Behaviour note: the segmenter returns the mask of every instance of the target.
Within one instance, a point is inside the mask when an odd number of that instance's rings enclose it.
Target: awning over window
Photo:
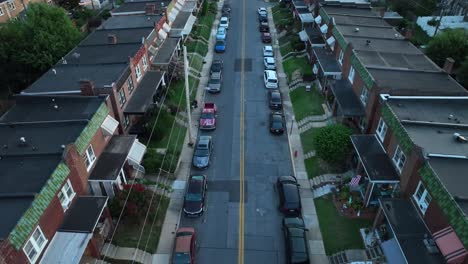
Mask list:
[[[335,55],[331,52],[324,48],[320,47],[314,47],[313,50],[315,56],[325,76],[337,76],[341,75],[341,68],[335,58]]]
[[[160,72],[152,71],[148,71],[140,82],[136,90],[124,109],[124,114],[137,115],[144,115],[150,108],[150,106],[156,102],[154,97],[160,85],[163,80],[165,72],[159,71]]]
[[[103,130],[105,135],[113,135],[119,124],[119,122],[109,115],[105,118],[105,119],[101,126],[101,127]]]
[[[136,138],[131,148],[127,158],[128,158],[129,163],[135,165],[140,165],[144,155],[146,151],[146,146],[138,141]]]
[[[160,39],[166,39],[167,37],[167,32],[162,29],[160,29],[158,33]]]
[[[170,32],[171,28],[166,22],[162,25],[164,26],[162,27],[165,32],[168,33]]]
[[[328,26],[325,24],[321,26],[320,29],[323,34],[327,33],[328,29]]]
[[[314,21],[319,25],[321,24],[322,19],[320,15],[317,15],[319,16],[315,17]]]
[[[327,39],[327,42],[330,47],[333,47],[335,42],[335,39],[332,35],[331,37]]]
[[[338,105],[338,112],[340,116],[347,117],[365,117],[365,112],[363,107],[353,90],[352,87],[347,80],[337,80],[336,82],[331,84],[331,88],[333,95],[334,95]]]
[[[172,8],[170,13],[169,16],[169,21],[172,23],[176,18],[179,12],[180,11],[176,8]]]
[[[308,41],[308,36],[306,32],[304,31],[306,30],[303,30],[298,33],[300,40],[304,42],[307,41]]]
[[[307,13],[303,14],[299,14],[299,17],[302,23],[311,23],[315,20],[314,19],[311,13]]]
[[[447,263],[461,263],[467,257],[468,253],[463,244],[455,232],[452,227],[449,226],[433,234],[433,237],[438,247],[445,259]]]
[[[175,6],[175,8],[179,10],[179,11],[182,10],[182,6],[184,6],[179,3],[176,3]]]

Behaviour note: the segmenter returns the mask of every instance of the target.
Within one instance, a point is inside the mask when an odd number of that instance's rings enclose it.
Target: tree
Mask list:
[[[79,42],[82,36],[78,30],[72,23],[62,8],[52,6],[42,3],[36,3],[28,6],[25,18],[17,20],[11,20],[0,29],[0,81],[4,84],[3,89],[8,89],[9,93],[18,92],[25,88],[48,69],[53,65]]]
[[[466,88],[468,88],[468,57],[466,57],[464,61],[461,64],[457,71],[457,80],[462,83],[462,85]]]
[[[446,58],[450,57],[454,59],[455,63],[454,67],[457,68],[465,59],[468,54],[468,39],[463,29],[454,29],[452,30],[447,30],[437,35],[429,41],[426,51],[426,54],[437,64],[442,67],[446,59]]]
[[[319,128],[313,138],[313,142],[315,147],[316,153],[317,156],[332,165],[338,165],[346,160],[350,152],[351,146],[350,136],[352,131],[347,127],[341,124],[335,124],[325,127]]]

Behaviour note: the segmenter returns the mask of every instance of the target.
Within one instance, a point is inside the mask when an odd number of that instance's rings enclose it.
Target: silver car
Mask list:
[[[266,70],[275,70],[276,68],[275,59],[272,57],[264,57],[264,66]]]
[[[217,93],[221,91],[222,79],[222,73],[220,72],[212,72],[208,84],[207,91],[213,93]]]

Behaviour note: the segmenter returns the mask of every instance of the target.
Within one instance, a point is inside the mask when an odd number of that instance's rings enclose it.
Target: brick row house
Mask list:
[[[21,95],[16,98],[16,105],[0,118],[1,151],[0,174],[0,206],[3,213],[0,227],[0,263],[78,263],[83,256],[100,257],[100,248],[113,228],[112,221],[107,205],[108,201],[129,178],[137,176],[138,171],[133,166],[140,163],[146,148],[133,136],[117,135],[118,123],[114,120],[110,96],[31,96]],[[101,181],[96,189],[94,185],[96,174],[107,176],[106,181]],[[110,152],[113,159],[109,159]]]
[[[29,4],[34,3],[42,3],[53,4],[53,0],[27,0],[29,1],[23,0],[3,0],[1,1],[0,2],[0,24],[8,22],[11,19],[15,19],[23,14],[24,12],[27,8]]]
[[[374,206],[379,208],[371,233],[363,239],[368,247],[378,246],[383,250],[388,263],[468,263],[467,253],[468,243],[467,191],[462,188],[468,183],[468,134],[466,117],[468,92],[450,76],[453,60],[448,58],[442,70],[407,40],[412,35],[409,29],[404,37],[387,23],[383,15],[372,11],[369,4],[363,1],[349,2],[341,4],[335,0],[306,3],[313,15],[312,25],[300,16],[304,27],[301,39],[307,42],[313,70],[317,77],[318,89],[326,96],[327,104],[336,119],[362,133],[351,137],[354,150],[354,166],[356,174],[362,175],[359,185],[353,189],[360,192],[366,207]],[[292,9],[303,9],[301,1],[292,1]]]

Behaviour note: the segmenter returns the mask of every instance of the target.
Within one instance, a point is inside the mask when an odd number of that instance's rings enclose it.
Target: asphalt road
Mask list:
[[[224,63],[224,79],[221,93],[214,95],[207,94],[204,102],[215,102],[218,107],[218,125],[215,131],[198,133],[213,136],[214,142],[214,155],[209,168],[203,171],[192,170],[192,174],[202,173],[208,176],[207,211],[199,218],[190,218],[182,217],[180,226],[194,226],[198,233],[198,248],[196,263],[211,264],[233,264],[238,262],[239,221],[244,221],[244,263],[272,264],[284,262],[284,244],[281,228],[282,216],[277,209],[278,201],[274,185],[277,175],[292,175],[292,170],[286,133],[280,136],[269,134],[267,92],[263,84],[263,62],[262,49],[264,45],[261,41],[258,29],[257,8],[265,5],[263,1],[246,1],[245,10],[245,31],[244,76],[245,98],[241,98],[242,23],[243,0],[231,0],[231,19],[228,31],[226,53],[216,54],[213,59],[222,59]],[[244,217],[239,220],[240,179],[240,169],[242,165],[244,169]],[[240,162],[240,149],[241,100],[244,104],[243,129],[244,139],[244,164]]]

